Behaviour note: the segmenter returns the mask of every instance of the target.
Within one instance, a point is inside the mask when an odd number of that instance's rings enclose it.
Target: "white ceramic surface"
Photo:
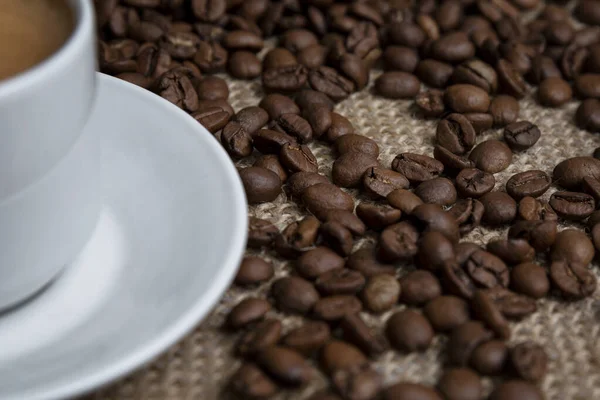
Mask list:
[[[245,247],[247,223],[246,203],[243,188],[233,164],[212,135],[178,108],[150,93],[114,78],[98,75],[98,100],[86,130],[101,137],[103,153],[101,180],[104,193],[104,208],[94,234],[76,261],[65,270],[58,280],[26,305],[0,317],[0,399],[53,399],[77,395],[113,380],[152,360],[192,329],[213,307],[232,280]]]
[[[76,28],[68,41],[61,49],[48,59],[34,67],[16,76],[0,82],[0,202],[6,197],[18,192],[37,181],[64,157],[76,143],[86,122],[94,99],[95,87],[94,73],[96,65],[95,21],[91,0],[68,0],[73,8],[76,19]]]

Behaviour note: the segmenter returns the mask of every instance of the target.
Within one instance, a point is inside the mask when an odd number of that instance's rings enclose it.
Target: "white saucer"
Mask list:
[[[96,106],[87,127],[102,137],[105,206],[94,235],[76,261],[47,289],[22,307],[0,316],[0,399],[44,399],[69,397],[83,393],[117,378],[150,361],[189,332],[215,305],[232,280],[245,247],[247,224],[245,196],[239,177],[230,159],[210,133],[176,107],[149,92],[114,78],[99,74]]]

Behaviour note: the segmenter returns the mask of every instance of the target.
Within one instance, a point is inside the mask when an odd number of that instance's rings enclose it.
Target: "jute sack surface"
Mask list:
[[[241,362],[232,355],[239,334],[226,332],[221,328],[227,312],[245,296],[268,296],[269,283],[252,290],[231,287],[214,310],[193,332],[150,365],[115,383],[90,395],[85,399],[196,399],[200,400],[229,399],[225,391],[229,379]],[[510,344],[531,340],[544,346],[550,359],[548,374],[541,385],[548,400],[585,400],[600,399],[600,288],[591,298],[576,302],[566,302],[559,298],[552,297],[538,301],[538,312],[513,325]],[[391,101],[372,95],[371,86],[336,105],[336,111],[349,118],[358,133],[368,136],[380,144],[380,163],[388,168],[398,153],[409,152],[432,155],[436,123],[432,120],[422,120],[415,116],[411,101]],[[545,109],[535,103],[534,94],[521,102],[520,119],[538,124],[542,134],[537,144],[526,152],[514,155],[512,163],[508,169],[496,175],[496,190],[502,190],[509,177],[518,172],[530,169],[539,169],[551,174],[554,166],[562,160],[573,156],[590,155],[595,148],[600,146],[600,136],[576,128],[572,121],[578,102],[572,102],[559,109]],[[383,376],[386,385],[401,381],[411,381],[434,385],[440,375],[445,358],[446,336],[438,335],[429,349],[423,353],[402,354],[391,349],[372,363]],[[281,194],[275,202],[249,207],[249,214],[269,220],[281,228],[307,214],[295,203]],[[259,82],[241,82],[226,78],[231,89],[230,102],[237,112],[244,107],[258,104],[262,95]],[[304,399],[328,384],[321,372],[310,386],[297,391],[283,391],[276,399]],[[321,143],[312,143],[310,147],[318,158],[321,173],[329,176],[334,155],[329,147]],[[479,227],[464,239],[481,244],[506,234],[506,230],[492,230]],[[277,277],[289,274],[292,265],[263,252],[262,256],[274,262]],[[381,328],[391,313],[405,307],[398,304],[394,310],[379,316],[363,313],[371,326]],[[272,316],[282,319],[287,329],[301,324],[301,317],[288,317],[273,310]],[[495,129],[478,137],[478,142],[491,138],[502,138],[502,130]],[[355,249],[374,241],[373,236],[356,243]],[[415,267],[403,264],[399,269],[400,276]],[[483,382],[488,392],[493,386],[493,381],[486,377]],[[596,263],[592,268],[600,280],[600,269]],[[547,200],[556,188],[552,188],[542,197]],[[240,163],[243,167],[253,162],[251,158]]]

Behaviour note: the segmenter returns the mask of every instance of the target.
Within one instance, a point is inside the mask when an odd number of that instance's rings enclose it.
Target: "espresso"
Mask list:
[[[0,0],[0,80],[13,76],[28,69],[45,60],[54,53],[66,42],[74,27],[74,20],[72,12],[66,0]]]

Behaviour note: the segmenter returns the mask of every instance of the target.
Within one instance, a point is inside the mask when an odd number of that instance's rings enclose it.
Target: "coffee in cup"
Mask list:
[[[71,8],[65,0],[0,0],[0,61],[0,80],[8,78],[26,70],[40,63],[56,52],[68,39],[74,29],[74,19]]]

